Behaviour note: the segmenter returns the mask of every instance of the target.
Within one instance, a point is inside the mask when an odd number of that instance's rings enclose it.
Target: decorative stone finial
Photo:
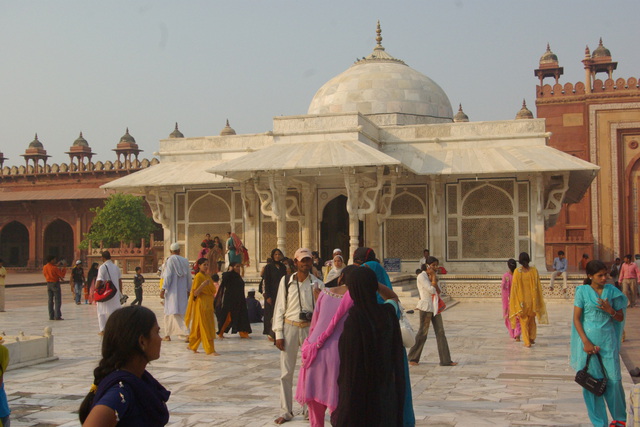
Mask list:
[[[226,125],[220,133],[221,136],[236,135],[236,131],[232,128],[230,126],[228,118],[226,121]]]
[[[175,126],[175,130],[170,134],[170,138],[184,138],[184,136],[180,131],[178,127],[178,123],[176,121]]]
[[[381,29],[380,22],[378,19],[377,23],[377,27],[376,32],[377,36],[376,37],[377,45],[380,46],[381,46],[382,37],[381,34]]]
[[[523,99],[522,107],[520,111],[518,112],[516,116],[516,120],[523,119],[533,119],[533,113],[527,108],[525,99]]]
[[[453,120],[455,123],[462,122],[469,122],[469,118],[464,112],[460,102],[459,107],[459,109],[455,116],[454,116]]]
[[[585,58],[590,58],[591,56],[590,50],[588,46],[589,45],[586,45],[585,52]]]

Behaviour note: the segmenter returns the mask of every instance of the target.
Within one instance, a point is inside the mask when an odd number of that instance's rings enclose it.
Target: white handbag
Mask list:
[[[404,347],[409,348],[413,347],[415,343],[415,338],[416,334],[407,317],[406,316],[404,308],[400,305],[401,312],[401,316],[399,320],[400,328]]]

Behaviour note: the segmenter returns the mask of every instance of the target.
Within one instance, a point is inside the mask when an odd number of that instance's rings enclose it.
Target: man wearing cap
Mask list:
[[[165,336],[162,340],[171,341],[170,335],[176,335],[186,341],[189,333],[184,321],[192,279],[188,260],[180,255],[180,245],[174,242],[170,247],[171,254],[165,262],[162,272],[162,288],[160,294],[160,299],[164,298],[164,326]]]
[[[289,276],[284,276],[280,282],[275,305],[272,328],[276,337],[275,345],[281,351],[280,356],[281,375],[280,380],[280,392],[281,416],[275,420],[275,424],[282,424],[293,419],[293,407],[292,382],[298,356],[298,350],[309,333],[309,328],[315,304],[316,293],[314,291],[324,287],[323,282],[310,273],[312,266],[312,252],[306,248],[300,248],[295,252],[294,261],[297,272]],[[306,417],[307,410],[305,405],[302,410]]]
[[[73,291],[75,299],[76,304],[79,305],[81,304],[81,297],[85,278],[81,260],[77,260],[71,272],[72,279],[73,285]]]

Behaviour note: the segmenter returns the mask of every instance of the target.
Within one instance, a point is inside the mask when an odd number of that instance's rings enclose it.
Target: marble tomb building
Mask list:
[[[251,271],[257,271],[275,246],[290,256],[299,245],[319,250],[326,258],[336,246],[349,255],[360,245],[373,247],[380,258],[400,258],[403,271],[414,271],[426,247],[454,272],[504,271],[504,260],[527,250],[537,266],[545,265],[545,231],[556,223],[563,204],[579,202],[599,170],[598,166],[548,146],[549,134],[542,119],[535,119],[524,104],[514,121],[471,122],[460,108],[455,116],[446,93],[434,81],[384,50],[379,25],[373,53],[359,60],[319,89],[305,114],[273,118],[273,129],[261,134],[237,134],[228,124],[218,136],[186,137],[177,130],[159,144],[159,164],[105,184],[101,187],[144,195],[152,209],[155,221],[164,227],[165,249],[174,240],[181,244],[188,259],[195,259],[205,232],[224,238],[231,229],[243,239],[252,259]]]

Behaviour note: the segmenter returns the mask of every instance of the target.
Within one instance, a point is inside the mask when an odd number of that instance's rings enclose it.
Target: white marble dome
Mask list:
[[[365,115],[389,114],[396,113],[453,120],[453,112],[449,99],[441,87],[428,77],[406,65],[404,62],[389,55],[380,44],[381,37],[379,37],[378,44],[371,55],[358,61],[345,71],[327,82],[317,91],[308,109],[308,114],[317,114],[359,112]]]

